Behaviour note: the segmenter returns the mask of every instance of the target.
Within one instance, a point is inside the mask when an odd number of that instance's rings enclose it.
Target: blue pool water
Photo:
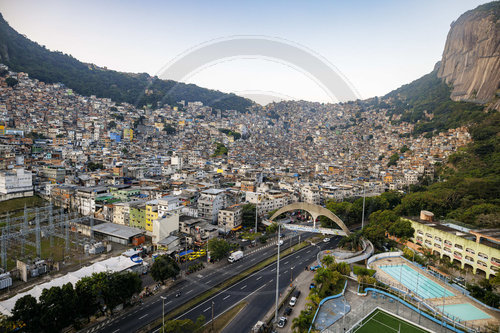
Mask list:
[[[382,270],[401,283],[414,293],[425,299],[432,298],[437,298],[454,296],[454,294],[415,270],[405,264],[400,264],[402,265],[379,266]]]
[[[453,317],[458,318],[462,321],[485,319],[492,318],[490,316],[476,307],[469,303],[461,304],[444,305],[444,312]],[[438,307],[442,312],[443,306]]]

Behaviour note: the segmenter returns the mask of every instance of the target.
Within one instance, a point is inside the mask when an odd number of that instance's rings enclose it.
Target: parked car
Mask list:
[[[276,245],[276,246],[281,245],[279,246],[283,245],[284,241],[283,243],[283,240],[280,240]]]
[[[314,271],[321,267],[320,265],[314,265],[316,266],[311,266],[310,269],[312,271]]]
[[[323,242],[328,243],[326,242],[330,242],[330,238],[325,238],[324,237]]]
[[[279,321],[277,326],[280,328],[283,328],[286,324],[287,322],[287,318],[285,317],[280,317]]]
[[[289,316],[292,312],[292,308],[290,307],[286,307],[284,311],[284,315]]]
[[[315,283],[311,283],[309,289],[312,289],[316,287]]]
[[[291,307],[295,306],[296,302],[297,302],[297,298],[295,296],[291,298],[289,304]]]

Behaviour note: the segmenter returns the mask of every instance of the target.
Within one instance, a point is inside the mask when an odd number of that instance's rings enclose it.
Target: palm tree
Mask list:
[[[322,264],[329,268],[335,263],[335,259],[334,256],[328,255],[321,260]]]

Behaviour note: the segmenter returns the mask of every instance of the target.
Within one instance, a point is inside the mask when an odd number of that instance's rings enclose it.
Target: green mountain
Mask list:
[[[451,87],[445,83],[437,75],[438,67],[430,73],[387,94],[384,99],[390,99],[388,115],[401,115],[400,121],[415,123],[414,134],[430,133],[429,135],[465,125],[467,126],[479,121],[484,117],[483,105],[467,102],[459,102],[451,100]]]
[[[83,63],[69,55],[59,52],[53,52],[23,36],[9,26],[0,13],[0,62],[8,66],[13,71],[28,73],[30,77],[49,83],[61,82],[78,93],[85,96],[94,95],[101,97],[110,98],[117,102],[126,102],[141,107],[148,104],[155,106],[159,103],[172,105],[181,100],[189,102],[198,101],[215,108],[225,110],[237,110],[244,113],[254,102],[239,96],[203,88],[190,84],[181,83],[170,80],[162,80],[144,73],[136,74],[119,72],[102,68],[92,64]]]
[[[500,15],[500,0],[477,7],[465,13],[451,25],[442,59],[432,72],[383,96],[381,107],[388,109],[394,121],[407,121],[415,124],[414,135],[425,133],[430,137],[441,131],[462,126],[467,126],[473,141],[450,156],[446,162],[436,168],[436,178],[442,180],[429,185],[427,180],[422,184],[413,188],[413,193],[406,195],[394,210],[398,215],[411,216],[418,216],[420,210],[430,210],[439,218],[456,220],[474,228],[500,227],[500,114],[499,110],[500,88],[498,79],[500,75],[500,31],[498,22]]]

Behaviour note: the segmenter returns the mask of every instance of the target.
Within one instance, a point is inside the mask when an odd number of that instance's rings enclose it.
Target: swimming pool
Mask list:
[[[401,283],[407,288],[424,299],[433,298],[437,298],[454,296],[454,294],[425,276],[417,272],[417,271],[405,264],[395,265],[379,266],[382,270]]]
[[[448,314],[449,317],[454,316],[452,317],[458,318],[462,321],[485,319],[491,318],[491,316],[482,311],[476,307],[469,303],[463,304],[453,304],[444,306],[444,313]],[[443,306],[437,307],[443,312]]]

